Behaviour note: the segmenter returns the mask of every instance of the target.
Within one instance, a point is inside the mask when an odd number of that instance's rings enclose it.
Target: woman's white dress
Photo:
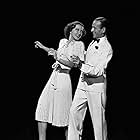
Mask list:
[[[61,127],[66,126],[68,125],[69,117],[69,113],[72,101],[72,87],[71,82],[70,75],[65,73],[60,73],[54,68],[53,72],[52,73],[39,98],[35,114],[35,119],[38,121],[52,123],[52,125]],[[66,60],[71,59],[70,57],[73,55],[79,56],[79,57],[83,62],[84,58],[84,46],[83,42],[79,41],[75,41],[67,45],[68,41],[67,39],[61,39],[59,43],[59,46],[57,52],[57,58],[60,58]],[[56,61],[56,62],[54,65],[60,64],[61,68],[70,70],[70,68],[63,65]]]

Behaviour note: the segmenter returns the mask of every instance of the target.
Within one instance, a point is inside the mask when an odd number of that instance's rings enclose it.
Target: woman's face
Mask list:
[[[83,31],[84,27],[79,24],[78,24],[74,27],[76,28],[73,28],[70,34],[71,34],[71,36],[74,40],[78,40],[82,37],[83,33]]]

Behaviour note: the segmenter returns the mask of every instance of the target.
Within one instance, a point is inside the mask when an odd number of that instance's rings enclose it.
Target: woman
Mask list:
[[[56,60],[56,62],[52,65],[53,71],[41,95],[38,101],[38,104],[36,109],[35,118],[38,122],[39,140],[46,140],[46,135],[47,123],[50,123],[55,126],[60,127],[65,127],[65,135],[67,140],[67,128],[69,120],[69,114],[70,108],[72,101],[72,88],[71,81],[69,73],[72,67],[76,67],[76,63],[75,65],[74,60],[75,57],[79,57],[81,61],[84,61],[84,43],[81,41],[79,41],[86,33],[84,26],[81,22],[77,21],[74,22],[70,23],[64,28],[64,32],[65,38],[64,38],[60,40],[58,48],[56,52],[53,48],[49,49],[43,46],[41,48],[47,51],[49,55],[53,55]]]

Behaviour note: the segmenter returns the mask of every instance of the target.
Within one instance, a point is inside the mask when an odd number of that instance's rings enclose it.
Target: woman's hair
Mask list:
[[[77,24],[83,26],[83,28],[84,28],[84,27],[83,23],[82,23],[78,21],[74,21],[74,22],[69,23],[65,26],[64,30],[64,34],[67,39],[69,38],[70,32],[71,32],[74,27],[75,29],[75,27]],[[87,30],[83,29],[83,31],[82,37],[86,35],[86,31]]]

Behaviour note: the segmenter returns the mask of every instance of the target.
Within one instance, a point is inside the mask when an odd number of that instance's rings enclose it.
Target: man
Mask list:
[[[82,127],[85,115],[87,108],[87,104],[89,107],[89,109],[94,129],[95,140],[106,140],[107,136],[107,131],[106,126],[105,115],[106,93],[106,75],[105,70],[107,67],[108,62],[111,60],[112,54],[112,49],[110,44],[107,39],[106,33],[107,27],[106,28],[107,19],[103,17],[98,17],[93,21],[92,26],[91,32],[93,33],[93,39],[94,39],[89,45],[87,51],[85,55],[85,61],[83,64],[81,61],[81,68],[80,66],[81,73],[79,81],[74,97],[72,105],[70,111],[69,125],[68,132],[68,140],[77,140],[81,139],[82,133]],[[78,59],[77,62],[79,62]]]

